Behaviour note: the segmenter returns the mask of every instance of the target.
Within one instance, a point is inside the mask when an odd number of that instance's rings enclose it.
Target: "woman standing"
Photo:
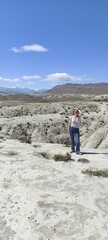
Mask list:
[[[81,117],[83,114],[79,108],[75,108],[72,115],[69,123],[68,130],[70,134],[71,142],[71,153],[76,152],[76,154],[77,154],[81,155],[80,148],[80,135],[79,128],[81,121]],[[75,142],[76,144],[76,150],[75,147]]]

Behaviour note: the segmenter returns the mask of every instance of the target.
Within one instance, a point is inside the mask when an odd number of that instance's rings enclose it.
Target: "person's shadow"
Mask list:
[[[80,152],[84,155],[84,154],[88,154],[92,155],[93,153],[93,155],[96,154],[103,154],[108,155],[108,153],[100,152]]]

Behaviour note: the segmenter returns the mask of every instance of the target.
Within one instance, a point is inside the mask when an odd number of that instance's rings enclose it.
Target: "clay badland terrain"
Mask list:
[[[107,173],[108,169],[108,96],[78,95],[67,94],[61,95],[50,94],[36,95],[17,95],[1,94],[0,99],[0,189],[0,240],[93,240],[108,240],[108,181],[107,174],[102,176],[97,175],[95,176],[86,174],[88,169],[97,172],[100,170]],[[80,133],[81,137],[81,146],[82,156],[73,155],[74,161],[54,161],[55,154],[65,155],[70,153],[70,139],[67,130],[69,120],[74,107],[78,107],[83,111],[84,115],[82,118]]]

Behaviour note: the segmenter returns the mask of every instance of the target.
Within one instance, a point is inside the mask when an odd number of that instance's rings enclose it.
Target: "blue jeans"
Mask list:
[[[70,127],[70,131],[71,143],[71,149],[74,153],[75,149],[75,142],[76,144],[76,152],[80,152],[80,137],[79,128]]]

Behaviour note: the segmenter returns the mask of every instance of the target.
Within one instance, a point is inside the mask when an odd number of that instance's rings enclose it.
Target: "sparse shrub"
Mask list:
[[[105,123],[104,120],[101,120],[101,123],[104,124]]]
[[[69,161],[71,159],[71,155],[68,153],[64,154],[66,155],[58,154],[54,155],[53,157],[55,161]]]
[[[88,117],[87,116],[83,116],[83,119],[87,119]]]
[[[65,147],[70,147],[70,141],[69,137],[64,140]]]
[[[3,139],[4,137],[5,136],[0,136],[0,139]]]
[[[40,152],[41,156],[47,159],[49,159],[49,155],[45,152],[41,152],[41,154]]]
[[[84,158],[80,158],[79,160],[78,158],[78,162],[85,163],[89,163],[90,161],[88,159]]]
[[[40,145],[33,145],[34,148],[36,148],[40,147]]]
[[[90,176],[94,176],[103,177],[107,177],[108,179],[108,169],[103,170],[99,170],[85,169],[87,170],[83,170],[82,173],[85,174],[86,174]]]
[[[21,137],[19,139],[22,143],[26,143],[31,144],[31,138],[28,138],[25,136]]]
[[[8,154],[6,155],[12,156],[17,155],[19,154],[15,151],[10,151],[6,153]]]
[[[84,111],[87,113],[89,113],[89,111],[87,110]]]
[[[51,139],[50,138],[48,142],[50,143],[54,143],[55,142]]]
[[[66,118],[65,121],[67,124],[69,122]]]
[[[57,112],[55,109],[51,112],[54,114],[58,113]]]

